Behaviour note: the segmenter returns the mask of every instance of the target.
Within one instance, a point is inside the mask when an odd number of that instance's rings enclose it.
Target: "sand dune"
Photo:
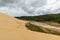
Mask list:
[[[0,12],[0,40],[60,40],[60,36],[59,36],[48,34],[35,32],[28,30],[27,29],[25,26],[25,25],[27,22],[28,21],[19,20],[17,19],[4,14],[1,14]]]

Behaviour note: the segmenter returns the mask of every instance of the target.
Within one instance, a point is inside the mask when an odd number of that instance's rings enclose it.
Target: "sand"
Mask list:
[[[60,40],[60,36],[49,34],[42,33],[38,32],[34,32],[29,30],[25,27],[25,25],[27,22],[28,21],[20,20],[17,19],[4,14],[0,13],[0,40]]]

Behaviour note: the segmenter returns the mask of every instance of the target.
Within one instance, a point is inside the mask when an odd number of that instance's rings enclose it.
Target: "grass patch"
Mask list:
[[[44,32],[40,27],[33,25],[29,23],[27,23],[26,26],[29,30],[34,31],[40,32]]]
[[[55,22],[43,22],[43,23],[53,26],[60,27],[60,24]]]
[[[29,23],[27,23],[26,26],[28,30],[39,32],[45,33],[49,34],[60,35],[60,33],[56,31],[51,30],[44,28],[43,28],[39,26],[34,25]]]

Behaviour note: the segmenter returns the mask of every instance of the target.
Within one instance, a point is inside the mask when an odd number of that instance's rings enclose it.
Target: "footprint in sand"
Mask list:
[[[21,23],[17,22],[18,26],[17,29],[19,29],[21,25]]]

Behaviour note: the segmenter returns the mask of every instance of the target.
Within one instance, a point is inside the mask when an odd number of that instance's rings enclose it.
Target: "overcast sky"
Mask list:
[[[43,11],[47,11],[48,9],[52,12],[54,12],[52,11],[60,8],[60,0],[0,0],[0,12],[2,12],[11,16],[28,16],[33,15],[31,16],[36,15],[37,15],[44,14]],[[58,11],[60,11],[59,9]],[[38,13],[39,13],[40,14],[38,14]]]

